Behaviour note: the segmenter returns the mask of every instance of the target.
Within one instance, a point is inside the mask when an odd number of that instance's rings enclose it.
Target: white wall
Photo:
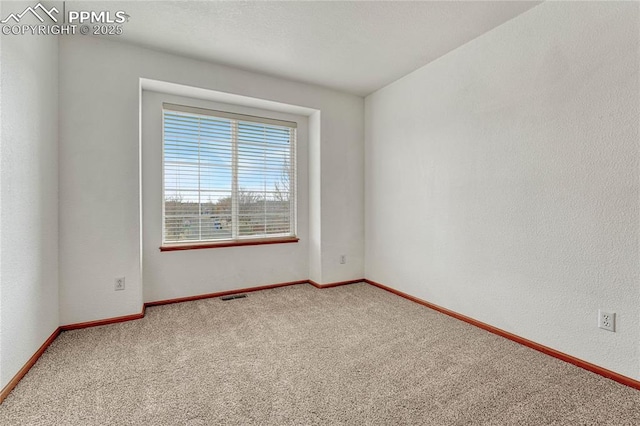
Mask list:
[[[1,68],[0,92],[1,113],[0,172],[0,251],[2,255],[0,274],[0,388],[4,387],[45,341],[58,328],[58,166],[57,147],[58,127],[57,123],[58,101],[58,40],[52,36],[3,36],[0,57]],[[11,8],[21,10],[21,5],[12,3]],[[7,4],[2,7],[0,15],[4,16]]]
[[[144,90],[142,97],[142,172],[143,250],[144,302],[155,301],[209,293],[213,287],[218,291],[309,279],[308,230],[309,215],[308,204],[308,132],[307,117],[277,112],[172,95]],[[162,102],[178,104],[297,122],[297,184],[299,188],[297,202],[298,211],[297,234],[300,239],[298,243],[180,251],[159,252],[162,241]]]
[[[317,283],[322,283],[322,207],[321,188],[322,178],[321,155],[321,112],[319,111],[310,116],[308,121],[309,129],[309,156],[308,160],[309,176],[309,273],[309,279]]]
[[[365,98],[365,193],[366,277],[537,342],[638,379],[640,366],[638,153],[639,129],[639,4],[635,2],[546,2]],[[618,312],[617,333],[597,329],[598,308]]]
[[[140,236],[138,195],[139,78],[147,78],[242,95],[310,108],[321,111],[322,200],[321,231],[322,281],[328,282],[361,278],[363,274],[363,175],[364,103],[362,98],[325,89],[180,57],[100,38],[64,36],[60,39],[60,311],[62,324],[106,318],[139,312],[143,300],[140,276]],[[250,286],[243,275],[223,275],[221,281],[212,273],[208,284],[197,284],[197,293]],[[212,270],[212,265],[229,261],[228,251],[245,251],[240,248],[212,249],[205,265],[201,265],[201,277]],[[113,279],[118,276],[127,276],[127,289],[122,292],[113,292]],[[340,254],[347,254],[347,265],[339,265]],[[202,256],[195,251],[175,256]],[[291,271],[291,281],[299,278],[298,271]],[[254,247],[245,252],[260,250]]]

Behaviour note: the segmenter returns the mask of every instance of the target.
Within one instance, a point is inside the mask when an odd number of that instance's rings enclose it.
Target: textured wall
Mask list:
[[[2,36],[0,84],[1,92],[0,198],[0,251],[2,258],[0,269],[0,388],[4,387],[58,326],[58,193],[57,120],[58,98],[57,92],[58,68],[58,43],[55,37],[21,36]],[[9,9],[3,4],[1,16]],[[21,4],[10,7],[20,10]]]
[[[365,98],[365,241],[366,277],[540,343],[635,378],[639,378],[640,354],[638,155],[639,79],[639,4],[634,2],[546,2]],[[618,312],[617,333],[597,329],[598,308]]]

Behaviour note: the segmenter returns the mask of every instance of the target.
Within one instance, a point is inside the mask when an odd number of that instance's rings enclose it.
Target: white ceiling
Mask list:
[[[258,1],[248,2],[188,1],[92,2],[67,2],[67,9],[102,10],[125,10],[130,16],[130,21],[124,24],[124,34],[114,39],[173,53],[303,82],[321,85],[364,96],[390,83],[540,3],[525,1],[428,1],[406,2],[391,1],[291,2]]]

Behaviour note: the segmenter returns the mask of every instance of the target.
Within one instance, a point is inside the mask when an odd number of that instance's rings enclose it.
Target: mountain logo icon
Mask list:
[[[29,13],[33,14],[41,23],[45,22],[43,16],[48,16],[52,21],[58,23],[57,18],[53,15],[59,13],[57,8],[53,7],[49,10],[44,6],[40,3],[33,7],[29,6],[22,12],[17,14],[13,13],[9,14],[4,20],[0,21],[0,23],[5,24],[11,20],[15,20],[15,23],[19,23],[22,18]]]

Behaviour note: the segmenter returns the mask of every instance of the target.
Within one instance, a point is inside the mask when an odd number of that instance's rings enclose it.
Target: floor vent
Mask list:
[[[238,294],[236,295],[230,295],[221,297],[221,300],[226,301],[236,299],[246,298],[248,296],[245,294]]]

